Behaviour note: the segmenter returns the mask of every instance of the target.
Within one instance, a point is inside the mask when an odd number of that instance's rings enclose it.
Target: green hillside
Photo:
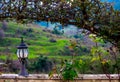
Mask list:
[[[13,22],[7,22],[3,21],[5,22],[0,23],[0,62],[4,62],[5,64],[5,66],[1,66],[6,69],[2,71],[4,72],[2,73],[17,73],[19,70],[20,64],[18,61],[16,54],[17,47],[20,43],[21,39],[20,38],[21,36],[25,38],[24,39],[25,42],[28,46],[29,51],[29,55],[28,57],[29,59],[27,63],[28,64],[27,68],[28,68],[29,73],[50,73],[54,67],[55,65],[55,69],[59,70],[64,68],[64,66],[67,66],[73,69],[73,68],[78,70],[78,73],[85,74],[98,74],[103,73],[102,70],[103,70],[101,67],[102,63],[105,67],[105,69],[108,69],[107,72],[112,73],[117,73],[117,72],[113,66],[117,64],[115,63],[118,62],[118,67],[119,65],[119,54],[118,56],[116,55],[117,60],[113,60],[111,63],[112,56],[110,56],[114,54],[110,54],[107,50],[106,51],[107,47],[102,45],[104,44],[103,40],[99,37],[95,37],[92,33],[90,37],[96,42],[96,46],[93,45],[88,39],[84,37],[84,40],[87,42],[82,42],[82,40],[70,38],[67,38],[63,35],[57,35],[53,34],[53,32],[44,28],[38,26],[34,24],[21,24]],[[70,70],[67,72],[70,73]],[[107,45],[106,42],[105,45]],[[109,69],[108,67],[109,64]],[[89,42],[89,46],[88,44]]]
[[[69,45],[69,40],[64,37],[55,35],[50,32],[50,31],[39,27],[33,24],[29,24],[25,25],[13,22],[10,22],[6,23],[0,23],[0,30],[2,30],[4,34],[4,36],[0,36],[4,38],[0,38],[0,59],[6,59],[6,57],[10,57],[9,56],[13,58],[14,59],[16,59],[17,58],[16,53],[17,48],[15,47],[18,46],[20,43],[20,38],[21,36],[24,37],[24,40],[27,45],[28,45],[29,49],[29,58],[35,58],[39,56],[37,55],[43,55],[51,57],[55,56],[59,56],[61,50],[62,52],[64,48],[67,45]]]

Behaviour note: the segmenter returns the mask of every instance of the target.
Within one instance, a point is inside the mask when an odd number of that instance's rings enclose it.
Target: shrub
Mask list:
[[[22,32],[22,30],[18,28],[16,30],[16,34],[21,34]]]
[[[33,32],[33,29],[32,28],[28,28],[27,30],[26,28],[27,32]]]
[[[25,36],[27,36],[27,34],[28,34],[26,30],[23,30],[22,34]]]
[[[57,41],[53,38],[52,37],[49,41],[53,43]]]
[[[21,66],[20,62],[15,60],[14,62],[13,60],[8,58],[5,63],[6,63],[7,67],[8,67],[8,71],[11,72],[17,73]]]
[[[74,80],[78,75],[74,65],[73,62],[66,61],[65,64],[65,66],[62,71],[62,76],[64,80]]]
[[[39,56],[39,58],[37,59],[30,65],[29,70],[34,71],[37,73],[41,72],[44,73],[48,73],[52,68],[52,63],[48,58],[43,56]]]
[[[68,60],[63,61],[63,59],[60,66],[55,66],[55,68],[49,73],[49,77],[52,78],[54,75],[55,74],[57,73],[59,76],[58,77],[63,80],[65,80],[69,82],[69,80],[74,80],[77,76],[78,78],[78,72],[77,74],[78,69],[77,71],[78,66],[74,61],[72,58],[69,62]]]

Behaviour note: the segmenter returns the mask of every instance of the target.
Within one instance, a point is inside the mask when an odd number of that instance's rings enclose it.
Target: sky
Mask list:
[[[114,4],[114,9],[116,10],[120,10],[120,0],[102,0],[100,1],[106,2],[110,2]]]

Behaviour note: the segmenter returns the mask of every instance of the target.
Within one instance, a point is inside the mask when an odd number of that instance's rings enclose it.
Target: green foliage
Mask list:
[[[98,53],[99,54],[103,56],[105,56],[109,54],[110,53],[106,51],[108,50],[103,49],[105,48],[98,45],[100,43],[105,44],[105,43],[101,37],[96,37],[96,35],[92,34],[89,35],[89,36],[96,45],[91,48],[91,54],[93,55],[97,55],[98,57]]]
[[[90,59],[85,60],[87,59],[78,59],[77,61],[77,58],[74,62],[76,67],[77,67],[78,72],[81,74],[89,73],[89,68],[90,62],[86,62]]]
[[[75,66],[72,61],[65,61],[64,66],[62,72],[62,76],[64,80],[73,80],[78,76],[77,72],[75,68]]]
[[[95,46],[91,48],[91,53],[92,57],[91,62],[95,62],[96,64],[97,65],[94,64],[93,66],[97,66],[99,70],[101,68],[102,69],[101,72],[105,74],[106,74],[107,77],[110,78],[109,74],[114,73],[115,73],[115,71],[114,62],[117,66],[119,65],[117,64],[116,63],[117,63],[119,62],[117,61],[115,62],[116,58],[114,60],[112,56],[112,59],[110,55],[111,55],[111,53],[108,52],[105,48],[98,45],[98,43],[100,43],[104,44],[104,42],[102,38],[100,37],[96,37],[96,35],[91,34],[90,37],[93,41],[94,42],[97,44]],[[115,54],[112,54],[113,55],[115,56]]]
[[[105,55],[108,55],[110,53],[108,52],[102,47],[92,47],[91,49],[91,53],[92,55],[96,55],[98,53]]]
[[[11,44],[10,43],[11,41],[7,38],[5,38],[0,41],[0,45],[1,47],[10,46]]]
[[[70,41],[69,45],[66,45],[63,50],[60,51],[60,55],[61,55],[74,56],[72,55],[77,56],[88,55],[90,51],[87,47],[87,46],[82,45],[75,40],[70,40]]]
[[[61,63],[61,65],[59,66],[55,66],[53,70],[49,73],[50,78],[52,78],[54,74],[58,74],[58,77],[63,80],[74,80],[77,76],[78,78],[77,65],[72,61],[74,60],[67,61],[69,60],[64,60],[66,61],[62,60]]]
[[[98,37],[94,34],[90,34],[89,36],[92,40],[93,42],[98,43],[99,42],[100,43],[104,43],[104,39],[103,41],[102,37]]]
[[[38,58],[34,60],[34,62],[30,64],[29,70],[33,71],[31,72],[35,71],[36,73],[40,73],[40,72],[44,73],[48,73],[52,68],[52,63],[48,58],[43,56],[39,56]]]

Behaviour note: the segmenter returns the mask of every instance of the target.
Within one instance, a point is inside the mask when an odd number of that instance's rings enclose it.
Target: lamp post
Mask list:
[[[21,43],[18,47],[17,45],[17,55],[19,60],[21,64],[21,67],[19,75],[24,76],[28,76],[28,73],[25,66],[26,62],[26,58],[28,57],[28,49],[26,48],[28,48],[24,42],[23,39],[23,37],[21,37]]]

